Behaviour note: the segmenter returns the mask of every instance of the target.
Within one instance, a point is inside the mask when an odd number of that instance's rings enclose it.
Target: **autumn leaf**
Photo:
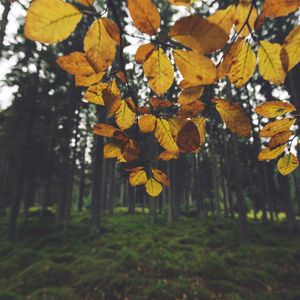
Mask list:
[[[176,153],[165,151],[161,153],[160,153],[157,158],[157,160],[169,161],[173,159],[177,159],[179,158],[179,154],[178,152]]]
[[[200,102],[199,98],[203,93],[204,89],[201,85],[200,87],[197,87],[185,89],[180,92],[178,99],[178,103],[180,106],[178,113],[181,116],[188,117],[192,117],[196,116],[205,109],[205,105],[201,100]]]
[[[178,147],[175,142],[172,136],[169,122],[167,120],[160,118],[158,118],[156,123],[155,136],[160,145],[167,151],[175,153],[179,151]]]
[[[135,61],[139,64],[140,64],[144,63],[145,59],[146,61],[155,49],[157,47],[151,43],[147,43],[149,44],[144,44],[138,47],[135,57]]]
[[[179,70],[184,78],[184,88],[188,88],[211,84],[215,82],[217,78],[217,72],[215,66],[209,58],[199,53],[191,51],[179,50],[175,50],[173,53],[176,64]]]
[[[255,112],[260,115],[266,118],[273,118],[278,117],[291,112],[296,111],[296,108],[291,104],[287,102],[281,101],[269,101],[259,105],[255,108]]]
[[[283,153],[287,144],[285,144],[276,148],[271,150],[272,149],[266,148],[260,151],[258,158],[259,161],[271,160],[275,159]]]
[[[160,47],[159,49],[154,50],[147,60],[145,61],[143,66],[145,75],[151,88],[156,94],[161,95],[167,91],[172,85],[174,80],[174,70],[173,66],[171,62],[167,56]]]
[[[288,59],[288,63],[287,70],[289,71],[297,65],[300,61],[300,26],[296,26],[288,35],[285,39],[284,44],[284,49],[287,55]]]
[[[233,43],[228,51],[224,56],[223,60],[219,63],[217,69],[218,79],[222,79],[223,77],[227,76],[230,71],[231,68],[233,63],[237,56],[242,50],[243,49],[244,41],[242,38],[239,38]]]
[[[140,149],[137,142],[133,139],[128,139],[128,140],[124,142],[122,148],[121,147],[121,152],[126,161],[131,162],[137,159],[140,153]]]
[[[211,23],[216,25],[221,28],[229,35],[230,31],[233,26],[234,21],[235,7],[234,5],[230,5],[225,9],[220,10],[222,9],[217,10],[214,14],[208,17],[207,20]]]
[[[198,130],[200,138],[200,145],[204,144],[205,143],[206,135],[206,118],[204,117],[200,117],[196,118],[193,118],[192,120],[195,124]]]
[[[24,34],[26,38],[43,43],[53,44],[64,40],[69,37],[72,32],[76,29],[77,25],[82,19],[82,13],[74,6],[61,0],[36,0],[31,2],[31,4],[28,10],[25,25]]]
[[[178,133],[177,140],[177,144],[179,148],[182,152],[190,153],[191,152],[197,152],[200,148],[200,136],[199,132],[195,123],[189,120],[181,127]]]
[[[122,131],[129,129],[134,123],[136,118],[136,114],[129,108],[126,102],[127,101],[122,100],[121,103],[120,107],[118,109],[115,114],[115,119],[117,124]]]
[[[104,158],[108,159],[111,158],[118,158],[121,154],[121,149],[118,144],[112,143],[106,143],[103,150],[103,154]]]
[[[121,105],[122,104],[121,99],[120,91],[115,81],[116,80],[112,80],[104,90],[103,89],[102,95],[104,102],[108,112],[108,116],[110,116],[114,115]]]
[[[151,197],[155,197],[159,196],[162,191],[162,187],[161,183],[160,183],[156,180],[153,178],[149,178],[146,184],[146,191]]]
[[[84,50],[89,61],[92,65],[94,69],[98,72],[106,71],[106,70],[113,62],[115,58],[116,52],[116,42],[110,35],[106,29],[105,22],[101,19],[97,19],[99,20],[95,20],[89,29],[84,39]]]
[[[265,0],[264,7],[264,14],[268,17],[275,17],[286,16],[291,13],[298,9],[300,6],[300,0]]]
[[[286,76],[286,72],[285,72],[281,58],[282,48],[280,44],[275,43],[271,43],[267,41],[261,41],[260,46],[258,52],[258,63],[259,71],[261,75],[264,79],[273,83],[279,85],[283,83]]]
[[[146,170],[136,170],[138,171],[134,171],[129,174],[129,181],[132,187],[133,186],[137,186],[146,184],[148,179],[147,180],[147,175],[145,171]]]
[[[140,129],[140,131],[144,134],[148,134],[154,131],[156,127],[156,118],[154,115],[148,114],[146,114],[142,116],[138,119],[138,125]]]
[[[237,33],[239,31],[241,36],[246,36],[250,34],[250,32],[248,26],[253,30],[254,29],[254,25],[258,15],[256,9],[250,0],[241,0],[236,9],[235,12],[234,16],[235,16],[234,22]]]
[[[101,21],[105,28],[107,32],[114,41],[119,45],[120,45],[120,33],[118,25],[112,20],[108,18],[102,16]]]
[[[164,172],[159,169],[155,168],[151,168],[151,171],[155,180],[156,180],[162,184],[166,186],[169,186],[170,185],[170,181],[168,177]]]
[[[290,153],[288,155],[287,153],[284,157],[280,158],[277,164],[278,169],[280,173],[284,176],[285,176],[293,172],[299,165],[299,161],[297,157],[294,154]]]
[[[84,98],[86,100],[91,103],[93,103],[99,105],[104,105],[104,101],[102,97],[102,94],[103,90],[107,88],[107,83],[101,83],[100,81],[100,83],[90,86],[85,93]]]
[[[231,131],[232,132],[245,137],[249,136],[251,133],[251,123],[247,115],[241,106],[237,104],[233,104],[225,100],[221,99],[215,99],[212,101],[216,104],[216,108],[220,115],[223,121],[226,125]]]
[[[213,52],[224,47],[229,37],[227,33],[221,28],[215,24],[204,18],[200,16],[196,15],[192,15],[181,19],[174,24],[169,33],[169,36],[173,39],[179,42],[185,46],[190,48],[195,51],[208,54]]]
[[[75,75],[75,84],[78,88],[78,86],[88,87],[92,85],[100,82],[100,81],[103,77],[105,73],[103,72],[100,73],[86,76],[84,75]]]
[[[252,76],[255,70],[256,66],[256,57],[252,49],[251,45],[247,42],[245,42],[240,50],[236,55],[236,56],[233,61],[229,72],[228,75],[229,80],[238,88],[242,86],[249,81],[249,80]]]
[[[295,118],[285,118],[283,119],[274,121],[269,123],[263,127],[259,134],[260,137],[266,137],[264,138],[272,137],[278,133],[283,131],[290,130],[291,126],[292,126],[295,124],[296,120]]]
[[[171,4],[181,6],[190,6],[192,3],[198,1],[196,0],[168,0]]]
[[[128,0],[128,8],[131,16],[136,27],[142,32],[150,35],[154,35],[158,30],[160,26],[160,16],[158,11],[156,7],[153,3],[152,0]]]
[[[93,132],[94,134],[106,137],[113,137],[115,133],[115,132],[119,131],[119,129],[111,125],[105,124],[96,124],[93,128]]]
[[[288,142],[290,138],[293,134],[293,131],[289,130],[287,130],[278,133],[272,137],[268,145],[268,148],[273,149]]]

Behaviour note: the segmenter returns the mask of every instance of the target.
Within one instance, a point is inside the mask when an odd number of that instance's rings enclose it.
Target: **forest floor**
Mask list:
[[[157,224],[151,225],[148,216],[119,214],[111,217],[105,217],[102,224],[104,233],[98,239],[91,239],[88,234],[89,219],[87,213],[74,215],[69,242],[63,246],[60,241],[60,234],[53,225],[54,217],[50,216],[43,220],[36,216],[31,217],[26,225],[21,223],[19,229],[19,239],[13,243],[0,238],[0,300],[88,300],[113,299],[144,300],[148,299],[161,300],[189,299],[202,300],[220,299],[231,300],[300,300],[300,232],[289,235],[283,223],[264,225],[253,221],[249,222],[249,244],[241,246],[239,242],[238,222],[234,220],[200,220],[193,218],[182,218],[172,226],[168,226],[164,219],[159,219]],[[4,226],[2,222],[0,229],[2,235]]]

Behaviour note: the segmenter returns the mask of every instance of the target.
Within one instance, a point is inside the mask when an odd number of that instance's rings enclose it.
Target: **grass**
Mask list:
[[[0,300],[94,300],[125,299],[142,300],[146,299],[163,300],[187,299],[204,300],[220,299],[229,300],[300,300],[300,233],[288,234],[283,223],[264,225],[254,221],[249,221],[249,230],[250,244],[240,246],[237,221],[233,220],[216,221],[212,219],[200,220],[193,218],[182,218],[172,226],[168,226],[164,219],[159,219],[157,225],[151,225],[147,216],[139,214],[130,216],[120,212],[118,215],[103,218],[103,233],[98,239],[92,239],[88,234],[89,219],[86,213],[74,215],[69,244],[61,245],[59,231],[53,226],[52,216],[42,220],[35,216],[31,218],[27,224],[19,224],[19,241],[12,243],[4,239],[0,239]]]

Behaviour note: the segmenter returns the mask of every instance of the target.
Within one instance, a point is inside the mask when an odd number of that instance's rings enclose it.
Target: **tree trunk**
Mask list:
[[[4,11],[3,11],[1,20],[0,25],[0,59],[2,56],[2,52],[4,47],[3,43],[4,41],[5,33],[8,21],[8,16],[10,11],[11,3],[9,0],[5,0],[3,6],[4,4]]]

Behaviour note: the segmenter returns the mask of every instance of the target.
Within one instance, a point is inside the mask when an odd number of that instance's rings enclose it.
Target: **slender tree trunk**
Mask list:
[[[5,33],[8,21],[8,16],[10,11],[11,3],[9,0],[5,0],[3,6],[4,4],[4,11],[3,11],[1,20],[0,25],[0,59],[2,56],[2,52],[4,47],[3,43],[4,41]]]

